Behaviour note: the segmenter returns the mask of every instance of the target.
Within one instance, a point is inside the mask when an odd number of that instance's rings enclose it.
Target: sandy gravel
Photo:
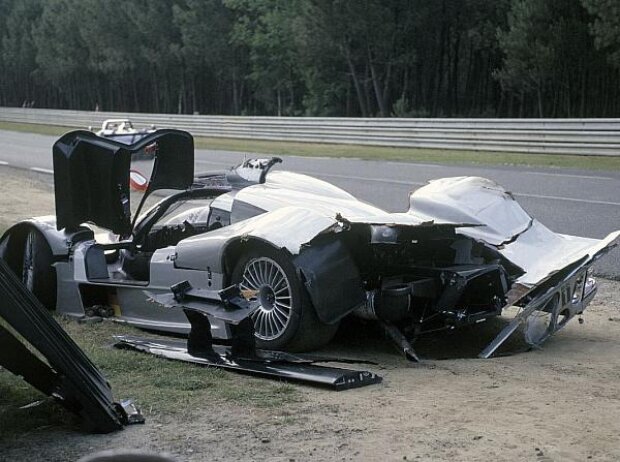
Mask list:
[[[285,408],[264,408],[227,404],[194,410],[186,417],[151,419],[146,425],[132,427],[112,435],[95,436],[54,429],[35,429],[12,443],[0,445],[0,460],[25,460],[40,461],[73,460],[90,451],[115,447],[138,448],[170,452],[180,460],[196,461],[241,460],[301,461],[310,460],[451,460],[611,461],[620,459],[620,282],[601,280],[599,294],[585,315],[583,324],[572,322],[541,349],[488,360],[473,359],[474,354],[496,330],[501,322],[422,342],[418,350],[427,359],[420,365],[409,364],[390,348],[373,328],[359,323],[347,323],[342,339],[328,348],[327,353],[371,359],[381,365],[369,367],[385,378],[381,385],[338,393],[298,386],[303,399]],[[53,212],[52,188],[23,172],[0,168],[0,213],[3,227],[26,215]]]

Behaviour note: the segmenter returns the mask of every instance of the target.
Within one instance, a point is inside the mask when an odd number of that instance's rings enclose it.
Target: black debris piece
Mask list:
[[[250,317],[236,325],[229,325],[234,328],[231,345],[217,345],[210,334],[211,328],[207,314],[201,310],[185,308],[184,310],[191,324],[191,330],[188,340],[151,338],[132,336],[117,336],[116,347],[137,350],[169,359],[215,367],[247,374],[315,385],[333,389],[337,391],[361,387],[381,382],[382,378],[372,372],[316,365],[315,362],[325,362],[324,358],[313,361],[307,357],[302,358],[287,353],[256,350],[254,346],[254,334]]]
[[[144,419],[130,401],[114,402],[110,386],[103,375],[53,318],[47,310],[13,273],[4,261],[0,260],[0,352],[0,365],[14,374],[22,377],[33,386],[45,394],[54,397],[58,402],[81,418],[88,432],[106,433],[121,429],[127,423],[143,423]]]

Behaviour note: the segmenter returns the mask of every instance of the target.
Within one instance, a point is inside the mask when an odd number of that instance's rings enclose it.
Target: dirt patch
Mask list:
[[[0,233],[17,221],[34,216],[53,214],[54,210],[53,181],[51,176],[34,172],[22,171],[0,166]]]
[[[584,325],[573,321],[539,350],[486,360],[472,359],[473,349],[468,345],[484,343],[498,326],[488,325],[420,342],[419,351],[426,360],[420,365],[409,364],[391,349],[371,325],[355,322],[346,323],[337,342],[329,346],[324,353],[370,359],[381,365],[369,368],[385,377],[383,384],[339,393],[295,385],[297,398],[274,408],[256,405],[251,400],[235,402],[219,399],[200,403],[190,400],[180,404],[177,412],[148,415],[147,425],[130,427],[113,435],[86,435],[69,426],[33,427],[10,441],[0,442],[0,460],[71,461],[86,453],[107,448],[139,448],[171,453],[181,460],[195,461],[212,460],[429,460],[620,460],[620,321],[620,282],[601,280],[599,294],[584,316]],[[3,226],[30,215],[54,212],[50,183],[18,171],[0,168],[0,208]],[[260,393],[259,380],[236,375],[230,379]]]

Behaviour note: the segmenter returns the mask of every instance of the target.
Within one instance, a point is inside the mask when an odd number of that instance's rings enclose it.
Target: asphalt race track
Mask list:
[[[528,212],[556,232],[596,238],[601,238],[620,227],[620,172],[588,171],[501,166],[496,167],[426,164],[327,158],[315,158],[290,156],[283,158],[284,162],[279,168],[312,175],[337,185],[366,201],[392,211],[405,211],[408,207],[408,193],[433,178],[456,176],[479,176],[493,179],[511,191]],[[56,137],[0,130],[0,166],[7,165],[52,174],[51,147]],[[196,154],[196,171],[221,170],[240,162],[244,157],[244,153],[219,151],[199,150]],[[620,249],[616,248],[598,264],[597,274],[620,280]],[[248,153],[247,157],[265,157],[265,154],[253,156]]]

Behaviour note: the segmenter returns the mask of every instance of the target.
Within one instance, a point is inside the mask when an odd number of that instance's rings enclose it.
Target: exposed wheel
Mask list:
[[[241,257],[236,264],[232,274],[232,283],[238,283],[242,291],[249,291],[260,303],[260,307],[252,314],[257,347],[265,349],[296,351],[305,351],[315,349],[329,342],[337,330],[338,324],[326,325],[319,320],[308,295],[297,275],[294,267],[287,256],[269,247],[265,246],[249,252]]]
[[[48,243],[38,230],[30,228],[27,232],[24,243],[21,273],[21,279],[24,284],[37,298],[44,306],[51,310],[56,309],[56,275],[55,270],[52,266],[53,260],[53,255]]]

